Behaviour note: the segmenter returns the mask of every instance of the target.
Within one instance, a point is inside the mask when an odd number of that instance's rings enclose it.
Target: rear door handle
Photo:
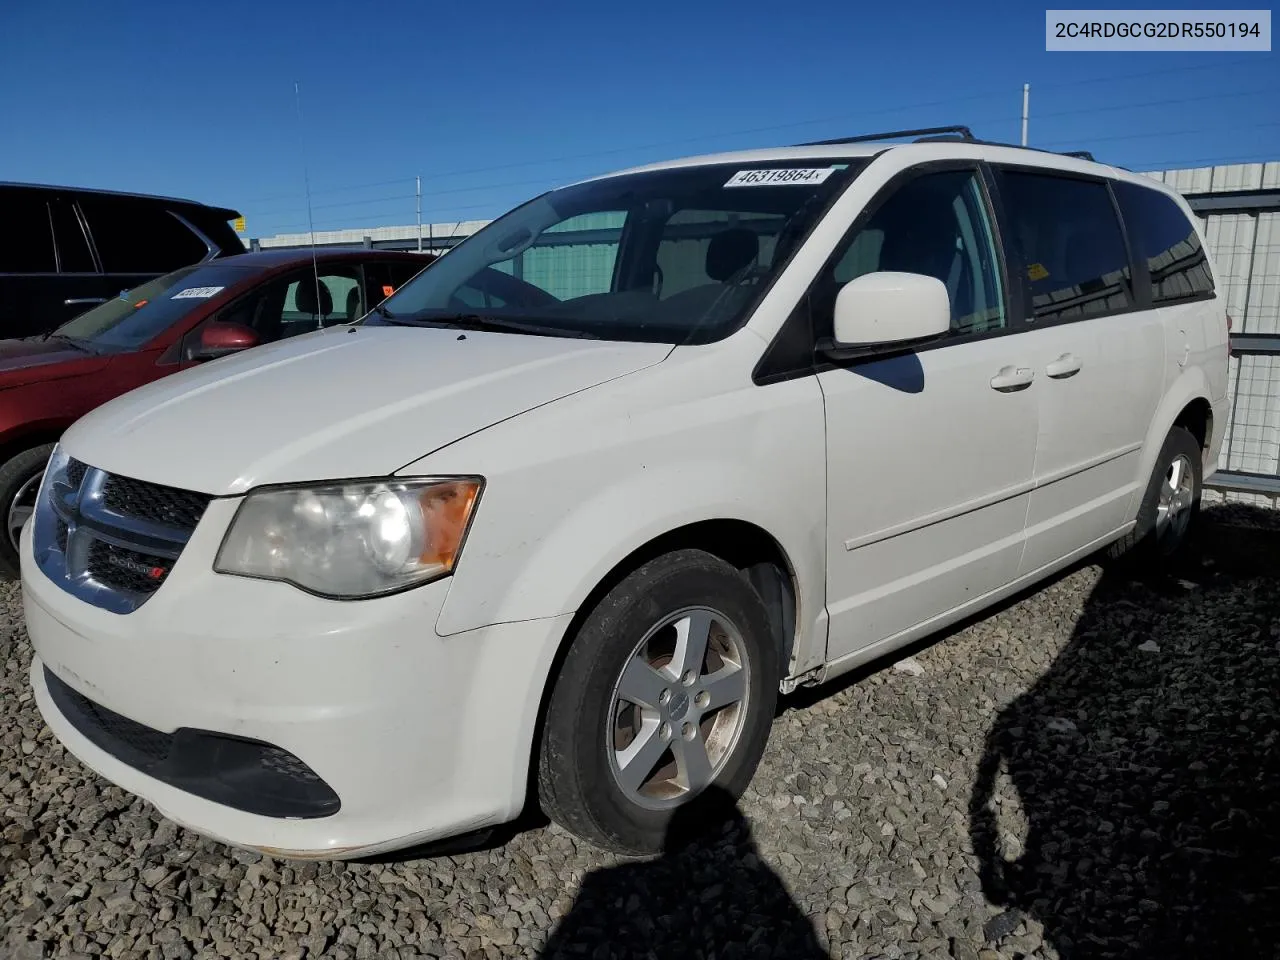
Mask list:
[[[1063,379],[1071,377],[1080,371],[1082,367],[1082,361],[1072,353],[1065,353],[1046,366],[1046,372],[1049,377],[1057,379]]]
[[[1003,392],[1015,392],[1027,388],[1034,381],[1034,369],[1027,367],[1004,366],[996,376],[991,379],[990,384],[993,389]]]
[[[73,298],[64,300],[64,305],[68,306],[92,304],[101,304],[106,302],[106,298],[98,297],[96,298]]]

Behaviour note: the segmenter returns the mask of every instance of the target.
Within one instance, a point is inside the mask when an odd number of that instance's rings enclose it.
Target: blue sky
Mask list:
[[[236,207],[247,215],[250,236],[305,230],[304,159],[310,175],[316,229],[414,222],[414,175],[423,176],[424,222],[489,217],[550,186],[589,174],[667,157],[905,127],[967,122],[981,137],[1017,141],[1022,83],[1032,83],[1030,143],[1054,149],[1091,149],[1099,158],[1138,170],[1280,158],[1280,53],[1046,53],[1043,5],[1018,4],[791,2],[693,0],[427,3],[398,0],[118,3],[8,0],[0,9],[0,178],[181,195]],[[295,112],[293,81],[301,83],[303,125]]]

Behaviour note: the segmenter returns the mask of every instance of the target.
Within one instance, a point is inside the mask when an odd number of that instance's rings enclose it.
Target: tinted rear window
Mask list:
[[[1214,293],[1214,284],[1206,255],[1194,226],[1172,198],[1158,191],[1127,182],[1115,182],[1114,187],[1137,258],[1145,262],[1150,273],[1153,305],[1161,305],[1205,296]]]
[[[1011,226],[1012,241],[1021,251],[1034,319],[1050,321],[1084,319],[1130,309],[1133,304],[1132,279],[1121,227],[1105,183],[1044,174],[1005,170],[1002,180],[1002,193]]]
[[[198,262],[208,254],[208,246],[163,206],[154,202],[132,200],[128,198],[85,196],[80,203],[106,273],[139,274],[158,274]]]

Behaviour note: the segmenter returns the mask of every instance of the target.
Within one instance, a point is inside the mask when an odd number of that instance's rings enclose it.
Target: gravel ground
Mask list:
[[[1275,580],[1246,578],[1211,560],[1179,581],[1146,587],[1087,566],[899,661],[785,702],[754,785],[717,835],[645,862],[609,857],[542,822],[496,838],[480,849],[376,863],[295,864],[228,850],[159,819],[145,805],[85,772],[44,730],[25,684],[29,655],[15,588],[0,594],[0,957],[451,957],[863,957],[1010,960],[1017,958],[1260,958],[1280,956],[1280,767],[1275,748],[1280,710],[1280,593]]]

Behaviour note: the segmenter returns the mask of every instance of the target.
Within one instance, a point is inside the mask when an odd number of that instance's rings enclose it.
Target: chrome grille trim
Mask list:
[[[35,506],[32,534],[36,565],[59,587],[93,605],[123,615],[139,608],[161,585],[188,542],[211,497],[130,479],[137,488],[153,490],[158,496],[180,494],[195,506],[202,500],[204,505],[190,511],[195,520],[190,527],[120,512],[110,506],[105,492],[114,475],[70,459],[60,473],[48,476]],[[140,582],[136,571],[123,570],[118,578],[103,576],[102,551],[109,546],[131,557],[153,558],[157,585],[150,590],[131,589],[121,584]]]

